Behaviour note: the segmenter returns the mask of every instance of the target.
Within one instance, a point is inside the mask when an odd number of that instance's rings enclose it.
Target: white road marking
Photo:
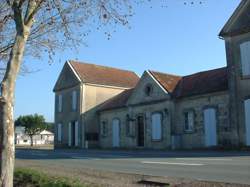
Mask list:
[[[76,157],[70,157],[73,159],[84,159],[97,160],[101,160],[97,158],[87,157],[80,157],[74,156]]]
[[[190,166],[203,166],[206,164],[198,163],[183,163],[169,162],[161,162],[147,161],[143,161],[140,163],[147,164],[154,164],[169,165],[175,165]]]
[[[44,153],[31,153],[31,155],[40,156],[50,156],[48,154]]]
[[[232,161],[232,159],[228,159],[214,158],[176,158],[176,160],[187,160],[202,161]]]

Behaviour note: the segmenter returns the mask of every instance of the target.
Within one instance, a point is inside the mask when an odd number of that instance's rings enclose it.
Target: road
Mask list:
[[[34,150],[16,149],[16,159],[21,162],[22,160],[36,162],[45,166],[52,165],[71,168],[84,169],[88,168],[93,169],[108,171],[139,174],[157,176],[163,176],[183,178],[219,182],[226,182],[244,184],[250,184],[250,152],[238,152],[230,151],[226,152],[210,151],[147,151],[140,150],[136,151],[123,151],[117,150],[113,151],[101,150]]]

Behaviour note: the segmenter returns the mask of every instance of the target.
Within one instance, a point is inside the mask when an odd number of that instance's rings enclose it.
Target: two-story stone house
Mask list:
[[[71,61],[65,62],[65,64],[54,87],[55,97],[55,122],[56,126],[55,147],[75,147],[98,146],[98,127],[99,121],[96,112],[99,105],[108,99],[122,92],[135,86],[139,79],[137,75],[134,72],[90,64]],[[87,141],[89,145],[85,145]]]
[[[54,89],[56,96],[55,114],[56,132],[56,146],[77,146],[86,147],[86,140],[92,146],[98,146],[102,148],[149,148],[158,149],[193,148],[250,146],[250,15],[250,0],[242,0],[239,6],[220,33],[220,37],[226,41],[227,67],[197,73],[185,76],[174,75],[152,71],[145,71],[140,79],[132,72],[87,64],[72,62],[66,62]]]

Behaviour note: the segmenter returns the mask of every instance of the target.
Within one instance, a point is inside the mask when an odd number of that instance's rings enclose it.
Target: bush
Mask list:
[[[85,187],[85,185],[81,184],[80,183],[80,182],[72,180],[73,179],[59,177],[55,177],[49,176],[41,172],[39,172],[35,170],[29,169],[19,168],[15,170],[14,175],[14,187]]]

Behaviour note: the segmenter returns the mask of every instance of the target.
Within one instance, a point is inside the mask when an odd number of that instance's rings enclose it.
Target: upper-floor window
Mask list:
[[[74,90],[72,93],[72,109],[74,112],[77,108],[77,91]]]
[[[250,76],[250,41],[246,42],[245,42],[240,45],[241,57],[241,61],[242,75],[245,76]]]
[[[185,131],[193,131],[194,127],[194,111],[189,111],[184,113],[185,123]]]
[[[62,103],[63,101],[61,93],[59,96],[58,94],[58,112],[62,112]]]
[[[155,141],[160,141],[162,138],[162,114],[160,113],[156,113],[152,114],[151,118],[152,136],[152,140]]]

